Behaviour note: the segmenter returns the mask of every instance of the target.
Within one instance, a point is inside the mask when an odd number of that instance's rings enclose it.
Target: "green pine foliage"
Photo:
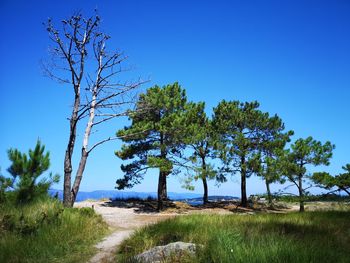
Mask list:
[[[45,152],[45,146],[38,140],[34,149],[35,150],[29,150],[28,155],[12,148],[8,150],[8,155],[9,159],[12,163],[8,170],[12,178],[0,178],[1,183],[2,195],[5,196],[5,194],[12,196],[17,204],[21,204],[31,202],[36,198],[47,194],[49,187],[54,183],[59,182],[59,176],[50,174],[48,177],[42,177],[42,174],[48,170],[50,165],[50,156],[49,152]],[[7,190],[11,190],[11,187],[13,191],[5,191]]]
[[[169,174],[176,172],[177,158],[181,155],[184,145],[179,138],[183,135],[181,129],[182,114],[184,113],[187,100],[185,90],[181,88],[177,82],[163,87],[156,86],[149,88],[145,94],[141,94],[137,103],[135,111],[130,112],[129,117],[132,122],[130,126],[120,130],[117,133],[124,143],[121,149],[114,154],[123,160],[132,160],[132,162],[126,165],[122,165],[121,168],[124,173],[124,177],[117,180],[117,189],[129,188],[136,184],[140,183],[147,170],[151,168],[155,168],[159,169],[158,193],[159,209],[162,209],[162,202],[167,199],[166,183],[166,179]]]
[[[10,179],[12,178],[8,178],[4,176],[0,173],[0,204],[5,202],[7,199],[7,193],[6,193],[10,188],[13,184],[13,180]]]
[[[283,184],[285,180],[283,177],[283,172],[281,160],[285,150],[286,143],[290,141],[290,137],[295,133],[292,131],[284,132],[285,126],[281,119],[276,114],[275,116],[266,118],[265,126],[262,133],[262,139],[258,146],[259,150],[260,160],[260,167],[256,174],[264,179],[267,191],[267,195],[269,204],[272,205],[272,194],[270,188],[270,184],[273,183],[278,182]]]
[[[270,190],[270,184],[275,182],[284,183],[286,179],[292,181],[298,188],[301,201],[305,193],[302,184],[307,172],[305,165],[328,165],[334,146],[329,141],[323,145],[311,138],[297,140],[289,150],[285,148],[294,132],[285,130],[285,126],[280,117],[260,110],[259,102],[221,101],[213,110],[213,119],[207,118],[204,102],[195,103],[187,101],[186,93],[177,82],[163,87],[155,86],[148,89],[145,93],[140,95],[135,110],[128,113],[132,124],[118,131],[117,135],[124,143],[119,151],[115,153],[120,159],[131,161],[121,166],[124,176],[116,181],[118,189],[130,188],[140,183],[148,170],[154,168],[159,169],[158,192],[159,207],[163,201],[167,199],[166,180],[168,175],[183,172],[182,181],[185,188],[193,190],[193,180],[202,180],[204,192],[203,197],[204,203],[208,201],[208,191],[207,180],[215,178],[218,184],[226,182],[228,177],[239,173],[241,178],[241,198],[243,207],[248,205],[246,190],[247,178],[253,175],[261,176],[265,181],[269,203],[272,204],[272,194]],[[338,175],[339,181],[338,186],[347,191],[348,180],[346,174]],[[214,159],[221,159],[221,164],[213,162]],[[334,182],[326,187],[330,188],[335,186]],[[328,177],[324,176],[324,183]]]
[[[305,139],[301,138],[297,140],[291,145],[290,150],[287,151],[283,161],[284,173],[289,181],[291,181],[297,188],[299,193],[300,205],[300,211],[304,211],[304,197],[306,193],[304,185],[306,179],[310,177],[308,173],[307,166],[310,165],[316,166],[323,165],[329,165],[330,158],[332,157],[332,152],[335,146],[328,141],[323,144],[319,141],[315,140],[310,136]]]
[[[221,159],[224,165],[220,176],[222,181],[227,181],[226,174],[232,174],[239,173],[241,176],[241,196],[242,206],[247,206],[246,183],[246,178],[259,171],[260,167],[260,154],[259,149],[267,136],[268,129],[272,122],[268,113],[264,113],[259,110],[259,103],[255,101],[251,102],[228,101],[222,100],[214,110],[213,124],[216,130],[219,135],[219,139],[216,146],[220,154]],[[278,119],[276,119],[277,124],[280,124]]]
[[[347,193],[350,197],[350,164],[347,164],[341,168],[346,171],[335,176],[331,176],[329,173],[323,172],[318,173],[314,173],[311,178],[319,187],[324,188],[329,190],[333,188],[337,188],[338,191],[343,191]]]
[[[184,158],[188,160],[187,165],[187,174],[184,185],[187,189],[194,190],[192,183],[193,180],[201,180],[203,184],[203,202],[208,203],[208,189],[207,180],[213,179],[217,176],[217,172],[211,163],[211,160],[216,158],[214,150],[214,145],[216,144],[217,136],[211,120],[207,116],[205,112],[205,102],[193,103],[192,102],[187,104],[185,114],[182,115],[184,119],[182,122],[183,126],[182,128],[183,134],[181,139],[187,147],[190,153],[189,155]]]

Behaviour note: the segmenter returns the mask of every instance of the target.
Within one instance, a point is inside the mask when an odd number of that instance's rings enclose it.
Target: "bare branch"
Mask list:
[[[112,114],[96,115],[97,116],[108,116],[108,117],[93,123],[92,126],[95,126],[102,123],[110,120],[117,117],[125,116],[127,115],[126,111],[125,113],[116,114]]]

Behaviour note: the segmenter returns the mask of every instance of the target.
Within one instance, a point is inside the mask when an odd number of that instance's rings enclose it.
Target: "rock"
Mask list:
[[[173,256],[177,258],[180,257],[185,254],[185,255],[189,255],[194,256],[196,252],[196,249],[197,245],[193,243],[178,242],[174,242],[164,246],[157,246],[138,255],[134,258],[138,261],[136,262],[149,263],[159,263],[163,261],[167,258],[171,256]]]

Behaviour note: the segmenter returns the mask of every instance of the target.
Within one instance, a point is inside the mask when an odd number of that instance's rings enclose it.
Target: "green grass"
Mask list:
[[[15,207],[8,205],[4,205],[0,207],[0,262],[86,262],[95,252],[93,245],[105,235],[108,231],[107,227],[100,216],[96,215],[93,210],[88,208],[82,209],[63,209],[62,204],[58,201],[50,199],[46,199],[21,207]]]
[[[204,246],[199,250],[195,258],[186,257],[177,261],[169,260],[173,262],[318,262],[350,262],[350,212],[342,211],[333,211],[331,212],[314,212],[279,214],[239,215],[201,215],[179,216],[142,229],[134,234],[131,238],[123,242],[116,257],[122,262],[133,262],[133,256],[158,245],[163,245],[176,241],[193,242]]]

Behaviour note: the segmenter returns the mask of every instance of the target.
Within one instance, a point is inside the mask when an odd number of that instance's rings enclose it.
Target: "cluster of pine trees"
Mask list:
[[[202,180],[204,191],[203,199],[204,203],[208,202],[208,191],[207,180],[214,179],[221,183],[225,182],[229,176],[240,175],[241,181],[241,205],[247,207],[246,179],[253,175],[261,176],[265,180],[269,204],[272,200],[270,188],[271,183],[289,180],[298,188],[300,200],[300,211],[304,210],[303,198],[306,192],[303,182],[308,176],[306,165],[328,165],[335,146],[328,141],[323,144],[311,137],[300,139],[289,145],[293,131],[286,131],[285,126],[280,117],[260,110],[258,102],[222,101],[213,109],[213,114],[211,118],[206,115],[204,102],[195,103],[188,100],[185,91],[177,82],[163,87],[155,86],[148,89],[145,93],[140,95],[135,109],[128,114],[132,124],[118,131],[117,135],[124,143],[120,150],[116,151],[116,155],[123,160],[129,160],[129,163],[121,166],[124,176],[116,181],[118,189],[130,188],[141,182],[148,169],[159,168],[158,191],[158,210],[163,209],[164,203],[167,198],[167,177],[172,174],[182,173],[187,177],[186,184],[189,188],[192,180]],[[318,173],[317,176],[319,184],[326,175]]]

